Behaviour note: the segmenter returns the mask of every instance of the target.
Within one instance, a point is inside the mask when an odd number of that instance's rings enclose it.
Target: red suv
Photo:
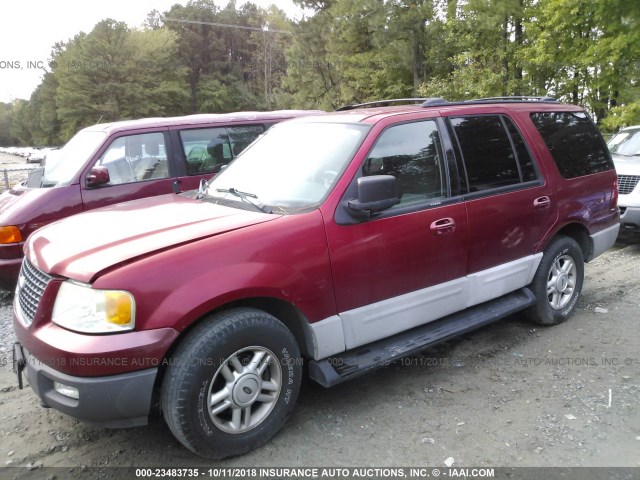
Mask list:
[[[114,206],[71,217],[41,229],[29,238],[14,303],[15,365],[20,381],[23,372],[42,403],[85,421],[111,427],[142,425],[158,406],[173,433],[189,450],[214,459],[241,454],[263,444],[282,427],[295,405],[305,362],[311,378],[329,387],[401,357],[522,310],[541,325],[563,322],[575,307],[583,282],[584,264],[613,245],[619,229],[616,176],[606,144],[583,109],[546,99],[519,98],[451,103],[435,98],[418,105],[352,109],[278,124],[198,192],[160,196]]]
[[[154,118],[95,125],[81,130],[48,162],[45,169],[33,172],[27,182],[16,186],[0,196],[0,288],[14,289],[22,260],[24,242],[33,231],[56,220],[88,210],[134,199],[197,188],[201,179],[208,179],[233,158],[271,125],[283,120],[316,112],[290,111],[195,115],[171,118]]]

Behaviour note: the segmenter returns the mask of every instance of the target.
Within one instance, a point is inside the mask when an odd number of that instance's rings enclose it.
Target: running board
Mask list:
[[[418,352],[436,344],[494,322],[535,304],[535,296],[527,287],[499,298],[448,316],[421,326],[346,352],[317,361],[310,361],[309,366],[309,377],[326,388],[365,374],[373,370],[384,366],[388,363]]]

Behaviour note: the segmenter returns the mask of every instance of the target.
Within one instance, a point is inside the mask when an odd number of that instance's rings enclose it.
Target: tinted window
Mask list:
[[[614,168],[605,144],[600,134],[588,116],[582,112],[543,112],[531,114],[531,119],[544,140],[562,176],[566,178],[573,178],[609,170]]]
[[[532,181],[537,180],[537,174],[533,159],[519,131],[512,121],[507,117],[502,117],[509,131],[517,157],[523,182]]]
[[[167,158],[165,148],[164,135],[159,132],[153,133],[126,136],[120,137],[113,141],[102,155],[95,165],[107,167],[110,180],[108,185],[124,184],[147,180],[166,178],[169,176]]]
[[[435,121],[431,120],[394,126],[383,132],[363,165],[363,176],[380,175],[394,175],[397,180],[398,191],[401,201],[400,206],[423,201],[427,199],[446,196],[446,184],[444,177],[443,161],[440,138]]]
[[[520,183],[520,176],[518,166],[509,136],[505,129],[500,116],[477,116],[469,117],[450,118],[460,149],[466,169],[470,193]]]
[[[222,127],[188,130],[180,131],[181,139],[187,164],[188,175],[194,175],[206,173],[217,173],[261,134],[265,131],[263,125],[254,125],[238,127]]]

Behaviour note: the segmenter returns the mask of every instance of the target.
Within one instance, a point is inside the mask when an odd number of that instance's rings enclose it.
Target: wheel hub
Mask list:
[[[232,393],[233,402],[240,407],[247,407],[254,403],[261,389],[261,381],[257,375],[247,373],[238,378],[233,386]]]
[[[569,255],[564,255],[557,259],[551,267],[547,284],[547,297],[551,308],[558,310],[563,308],[570,302],[575,290],[575,280],[577,271],[575,262]]]
[[[281,367],[277,357],[268,348],[257,346],[242,348],[231,355],[223,362],[214,375],[209,388],[207,403],[210,417],[216,427],[227,433],[237,434],[246,432],[254,428],[268,418],[278,399],[283,380]]]
[[[564,292],[567,288],[569,282],[568,278],[566,274],[563,273],[558,276],[556,283],[556,289],[560,292]]]

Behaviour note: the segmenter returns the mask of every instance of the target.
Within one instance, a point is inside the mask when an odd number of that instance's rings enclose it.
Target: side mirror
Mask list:
[[[347,205],[347,209],[352,216],[360,218],[366,218],[383,211],[401,202],[397,194],[397,182],[395,177],[390,175],[373,175],[375,176],[362,177],[358,179],[358,199],[350,200]]]
[[[110,176],[107,167],[101,166],[97,166],[92,168],[86,178],[86,186],[90,188],[97,187],[106,184],[110,182]]]

